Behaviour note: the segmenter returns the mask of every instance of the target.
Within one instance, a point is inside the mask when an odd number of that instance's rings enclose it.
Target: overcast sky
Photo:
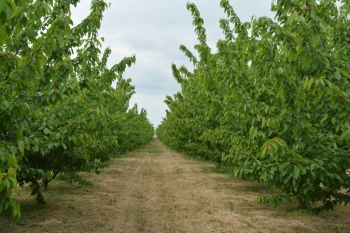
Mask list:
[[[193,70],[186,56],[179,50],[179,46],[183,44],[194,53],[193,47],[197,42],[191,15],[186,8],[187,0],[105,0],[112,4],[105,12],[99,35],[105,39],[103,47],[111,47],[112,51],[108,64],[109,68],[120,61],[124,57],[136,54],[136,64],[126,70],[124,77],[131,79],[137,90],[131,101],[130,106],[137,102],[139,110],[143,108],[147,110],[148,118],[156,128],[165,115],[166,104],[163,102],[167,94],[171,96],[180,90],[180,86],[173,78],[170,64],[174,63],[178,66],[183,65]],[[192,0],[199,10],[204,21],[204,26],[207,31],[207,42],[215,52],[215,46],[218,39],[224,38],[219,25],[219,20],[226,16],[220,5],[220,0]],[[266,16],[273,18],[274,14],[270,10],[272,0],[229,0],[242,22],[249,21],[253,15],[257,17]],[[89,14],[90,0],[81,0],[76,9],[72,6],[72,19],[76,25]]]

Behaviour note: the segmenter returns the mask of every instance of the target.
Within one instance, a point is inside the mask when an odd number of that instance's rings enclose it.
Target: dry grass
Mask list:
[[[335,211],[322,213],[318,216],[314,216],[310,212],[299,210],[296,204],[285,205],[276,209],[268,205],[256,204],[256,199],[259,195],[276,192],[261,184],[231,178],[226,174],[216,173],[213,165],[187,158],[166,148],[155,138],[147,147],[137,152],[130,153],[127,158],[113,160],[110,167],[98,175],[92,173],[84,174],[84,177],[96,182],[95,186],[91,188],[65,184],[61,181],[54,181],[44,194],[48,204],[44,206],[38,206],[30,196],[28,188],[20,191],[21,195],[17,197],[22,207],[22,219],[14,220],[7,215],[0,218],[0,233],[35,232],[85,232],[223,232],[350,232],[350,207],[338,206]]]

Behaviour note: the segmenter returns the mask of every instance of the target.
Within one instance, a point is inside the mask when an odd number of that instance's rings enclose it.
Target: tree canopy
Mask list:
[[[211,48],[206,43],[206,33],[200,13],[194,4],[188,2],[187,7],[192,15],[198,42],[195,48],[200,55],[197,59],[183,44],[180,48],[195,66],[192,72],[183,67],[178,68],[173,64],[173,73],[175,78],[182,86],[182,91],[165,100],[169,108],[166,116],[157,130],[157,135],[166,145],[181,151],[217,162],[220,168],[231,172],[234,176],[262,182],[281,190],[281,194],[276,196],[261,196],[258,201],[263,202],[273,202],[276,206],[287,201],[298,200],[303,207],[309,207],[313,203],[323,203],[312,206],[315,212],[332,209],[335,205],[350,203],[349,186],[350,153],[347,148],[350,142],[349,106],[350,96],[349,15],[350,1],[308,0],[274,1],[271,8],[275,13],[275,20],[265,17],[253,17],[251,22],[241,22],[228,0],[221,0],[220,4],[228,18],[219,20],[225,38],[217,42],[217,52],[213,53]]]
[[[123,71],[137,61],[135,56],[126,57],[110,68],[107,67],[107,60],[111,52],[109,47],[101,54],[101,38],[97,38],[104,12],[108,6],[103,0],[92,0],[91,5],[91,13],[79,24],[74,26],[71,18],[70,6],[77,6],[78,0],[6,0],[0,2],[0,156],[0,213],[10,208],[14,217],[20,216],[20,206],[13,198],[13,191],[18,192],[18,186],[29,184],[32,189],[32,195],[36,195],[39,203],[44,203],[40,182],[41,180],[46,188],[48,183],[60,173],[64,173],[68,182],[76,182],[83,185],[92,185],[92,183],[81,178],[78,172],[91,170],[99,173],[101,169],[108,166],[107,160],[126,152],[135,149],[151,140],[154,132],[152,124],[148,121],[146,111],[142,109],[140,114],[136,106],[129,109],[129,100],[135,91],[130,79],[123,78]]]

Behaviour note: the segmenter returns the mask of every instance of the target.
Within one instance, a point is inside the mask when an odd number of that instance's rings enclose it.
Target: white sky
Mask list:
[[[102,50],[106,47],[111,46],[112,53],[108,61],[109,67],[117,63],[124,57],[136,54],[136,64],[126,70],[123,77],[130,78],[137,91],[131,99],[130,108],[136,103],[140,111],[142,107],[147,110],[148,118],[155,127],[159,125],[167,107],[164,101],[166,94],[171,96],[180,90],[180,86],[173,78],[170,64],[174,63],[178,66],[185,65],[189,70],[193,70],[186,56],[179,50],[179,46],[183,44],[194,53],[193,47],[197,42],[192,21],[191,13],[186,8],[187,0],[105,0],[111,3],[111,7],[105,11],[99,35],[105,39]],[[193,0],[189,2],[195,3],[201,14],[207,33],[207,41],[214,52],[217,40],[224,37],[219,26],[219,19],[226,16],[220,5],[220,0]],[[251,21],[251,16],[269,16],[273,19],[274,15],[270,10],[272,0],[229,0],[242,22]],[[77,24],[88,15],[91,0],[81,0],[77,8],[71,7],[73,22]]]

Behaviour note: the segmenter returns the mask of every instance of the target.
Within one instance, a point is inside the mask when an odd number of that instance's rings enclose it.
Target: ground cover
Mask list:
[[[44,193],[48,205],[38,206],[30,195],[29,188],[20,192],[20,196],[14,196],[21,203],[22,217],[16,220],[12,219],[10,214],[0,216],[0,232],[4,233],[43,232],[56,233],[69,232],[176,232],[316,232],[350,232],[350,207],[337,206],[334,212],[322,212],[319,216],[312,215],[308,210],[300,210],[297,203],[282,206],[276,209],[269,205],[257,204],[256,200],[259,195],[277,192],[264,185],[249,181],[233,179],[227,174],[216,172],[214,164],[192,159],[166,148],[158,139],[154,138],[147,146],[140,150],[128,154],[123,158],[112,160],[110,168],[103,170],[99,176],[93,173],[85,173],[83,177],[96,183],[92,188],[66,184],[61,180],[53,181]]]

